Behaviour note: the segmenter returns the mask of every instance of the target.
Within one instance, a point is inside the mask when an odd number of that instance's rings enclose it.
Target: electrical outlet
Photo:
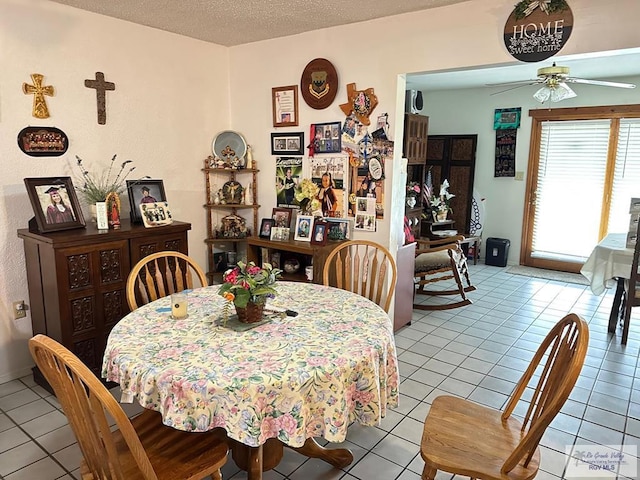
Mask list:
[[[13,302],[14,318],[14,319],[18,319],[26,317],[26,313],[27,307],[22,299],[19,301]]]
[[[519,181],[523,181],[524,179],[524,172],[522,171],[516,171],[515,174],[515,180]]]

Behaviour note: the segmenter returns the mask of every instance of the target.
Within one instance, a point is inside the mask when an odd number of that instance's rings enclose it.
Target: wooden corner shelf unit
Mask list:
[[[233,244],[233,252],[238,252],[238,245],[244,243],[253,235],[258,235],[258,212],[260,206],[257,201],[257,174],[259,170],[254,168],[232,169],[210,167],[208,157],[204,162],[203,172],[205,176],[206,192],[206,200],[204,207],[207,213],[207,236],[205,240],[207,251],[207,276],[210,283],[221,280],[223,271],[216,271],[216,264],[214,256],[216,244]],[[214,203],[214,198],[218,191],[214,187],[214,180],[221,183],[237,181],[246,189],[248,184],[240,182],[250,179],[251,184],[250,195],[243,195],[243,201],[248,203]],[[238,212],[252,210],[251,218],[245,218],[246,226],[249,230],[247,237],[217,236],[218,231],[216,226],[224,216],[231,214],[241,216]]]

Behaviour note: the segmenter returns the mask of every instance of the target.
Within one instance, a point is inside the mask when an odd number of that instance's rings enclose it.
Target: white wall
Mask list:
[[[33,214],[23,182],[24,177],[76,175],[71,166],[78,154],[90,170],[95,171],[106,165],[116,152],[119,160],[132,159],[136,175],[163,179],[174,217],[191,223],[190,252],[200,264],[205,265],[205,228],[203,160],[210,152],[211,140],[217,132],[229,127],[228,48],[218,46],[49,2],[29,0],[0,0],[0,62],[3,66],[0,78],[0,229],[0,256],[3,260],[0,270],[0,382],[25,374],[32,364],[25,341],[31,336],[31,318],[12,320],[12,301],[28,299],[22,240],[17,239],[16,230],[25,227]],[[28,125],[55,126],[65,131],[69,139],[69,151],[61,157],[30,157],[20,152],[16,140],[18,132]],[[42,73],[46,84],[55,86],[55,96],[46,98],[51,117],[42,121],[31,116],[33,96],[22,94],[22,82],[30,82],[30,73]],[[84,87],[84,79],[95,78],[95,71],[104,71],[106,80],[116,83],[116,91],[107,93],[107,124],[98,126],[95,90]],[[123,206],[124,214],[128,216],[128,201],[125,196]]]
[[[511,241],[508,264],[519,264],[525,194],[526,176],[530,143],[531,121],[528,110],[548,108],[549,104],[542,105],[531,97],[538,87],[531,86],[519,88],[499,95],[490,96],[497,89],[483,88],[428,92],[424,94],[424,107],[422,114],[430,117],[429,134],[478,134],[474,189],[485,199],[486,220],[484,224],[483,238],[493,237],[506,238]],[[511,178],[494,178],[495,142],[495,132],[493,128],[493,115],[496,108],[522,107],[521,125],[517,133],[516,156],[516,171],[525,172],[524,182]],[[554,104],[550,108],[562,108],[640,103],[640,89],[624,89],[572,84],[571,88],[577,93],[577,97]],[[639,77],[618,78],[615,80],[640,85]]]
[[[6,262],[0,271],[0,382],[26,372],[31,365],[25,342],[30,335],[30,317],[18,322],[11,320],[11,302],[28,298],[21,243],[16,236],[16,229],[25,227],[31,211],[21,178],[70,173],[65,161],[77,153],[88,162],[106,162],[113,153],[134,160],[140,174],[163,178],[176,217],[193,223],[189,247],[196,260],[204,265],[205,216],[202,208],[204,184],[200,170],[214,134],[228,127],[243,133],[253,147],[259,164],[261,216],[268,216],[275,203],[273,184],[275,159],[270,155],[269,133],[275,130],[271,122],[271,87],[298,84],[305,65],[315,57],[327,57],[338,70],[340,87],[334,104],[325,110],[313,110],[300,100],[300,126],[285,130],[308,132],[309,123],[344,119],[338,104],[346,102],[345,84],[355,82],[358,88],[373,87],[380,102],[372,116],[387,112],[396,141],[402,129],[396,118],[402,113],[403,74],[511,62],[501,40],[505,20],[513,8],[513,0],[483,0],[250,44],[228,49],[54,4],[33,0],[0,0],[0,59],[5,67],[0,78],[0,162],[3,172],[0,182],[0,219],[3,240],[0,253]],[[576,26],[563,54],[603,51],[640,46],[636,25],[640,10],[638,0],[577,0],[571,3]],[[58,126],[70,136],[69,153],[61,158],[26,157],[16,148],[16,134],[28,124]],[[21,85],[34,72],[44,73],[46,82],[58,88],[57,96],[48,100],[53,118],[40,122],[31,117],[31,99],[21,93]],[[83,79],[92,78],[96,71],[104,71],[108,80],[116,83],[116,91],[107,93],[107,126],[96,125],[95,93],[83,87]],[[390,225],[401,226],[401,197],[396,190],[394,214],[386,215],[379,232],[369,237],[393,247],[396,239]],[[400,167],[401,142],[396,142],[396,157],[387,172],[385,211],[390,211],[392,182],[403,188]]]

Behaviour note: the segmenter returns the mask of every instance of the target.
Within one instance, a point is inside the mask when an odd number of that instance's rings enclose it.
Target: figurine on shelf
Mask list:
[[[256,163],[253,157],[253,154],[251,145],[247,145],[246,160],[247,160],[246,164],[247,168],[256,169]]]
[[[121,225],[120,220],[120,200],[118,194],[115,192],[111,192],[107,195],[106,200],[108,215],[108,221],[109,227],[115,229],[119,229]]]

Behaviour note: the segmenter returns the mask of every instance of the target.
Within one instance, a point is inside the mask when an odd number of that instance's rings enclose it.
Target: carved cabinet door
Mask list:
[[[69,321],[57,322],[62,331],[57,335],[95,373],[99,376],[106,339],[111,329],[129,311],[126,300],[126,282],[129,270],[129,249],[127,240],[115,241],[60,249],[56,250],[58,297],[60,317]]]

